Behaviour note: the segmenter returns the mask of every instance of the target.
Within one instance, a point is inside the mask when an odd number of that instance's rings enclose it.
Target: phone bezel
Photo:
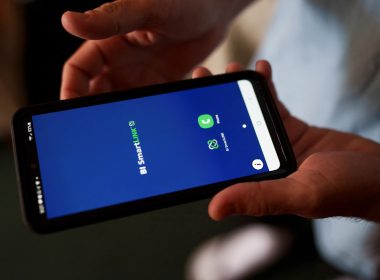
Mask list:
[[[211,196],[227,186],[240,182],[274,179],[287,176],[296,170],[296,160],[280,116],[265,80],[261,75],[253,71],[243,71],[238,73],[225,74],[202,78],[137,88],[124,91],[60,101],[27,107],[20,110],[15,114],[12,123],[12,133],[17,174],[24,217],[27,223],[36,233],[48,233],[107,220],[167,207],[206,198]],[[281,164],[278,170],[208,185],[199,186],[194,188],[147,198],[139,200],[92,210],[52,219],[47,219],[45,215],[39,213],[35,180],[36,174],[40,175],[36,145],[35,141],[29,142],[26,133],[25,124],[31,120],[33,115],[89,106],[173,92],[200,87],[237,81],[244,79],[251,81],[258,99],[262,112]]]

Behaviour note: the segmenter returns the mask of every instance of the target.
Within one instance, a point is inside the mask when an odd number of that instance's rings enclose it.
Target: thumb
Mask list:
[[[307,217],[315,205],[314,200],[314,193],[311,185],[307,185],[291,176],[277,180],[256,182],[242,183],[231,186],[223,190],[213,197],[209,205],[209,214],[212,219],[217,220],[221,220],[232,215],[244,215],[259,216],[283,214],[294,214]]]
[[[69,11],[64,13],[62,17],[62,25],[69,33],[82,38],[91,40],[102,39],[116,35],[130,32],[144,27],[149,19],[151,22],[153,12],[156,8],[155,3],[160,1],[125,0],[117,0],[105,4],[93,10],[88,11],[84,13],[74,12]]]

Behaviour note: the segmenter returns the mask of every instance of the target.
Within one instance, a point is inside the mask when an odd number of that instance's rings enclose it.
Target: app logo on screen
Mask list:
[[[210,128],[214,126],[214,121],[212,116],[208,114],[203,114],[198,117],[198,123],[201,128],[206,129]]]
[[[208,140],[207,145],[208,143],[208,148],[211,150],[215,150],[219,148],[219,145],[217,140],[215,139],[211,139],[213,140]]]

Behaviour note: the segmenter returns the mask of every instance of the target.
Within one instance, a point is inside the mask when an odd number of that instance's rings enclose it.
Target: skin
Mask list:
[[[183,0],[179,1],[171,0],[119,0],[105,4],[94,10],[83,13],[67,12],[62,16],[62,23],[65,29],[72,34],[87,40],[66,63],[63,70],[61,93],[61,99],[72,98],[90,94],[118,90],[133,87],[182,79],[194,66],[202,61],[221,41],[232,19],[251,1],[243,0],[210,0],[206,1],[196,0]]]
[[[83,13],[68,12],[63,15],[62,22],[66,30],[72,34],[87,40],[65,64],[63,72],[61,94],[62,99],[73,98],[86,95],[175,80],[179,79],[213,50],[221,40],[231,20],[251,1],[239,0],[180,1],[170,0],[117,0],[90,11]],[[374,142],[355,135],[311,126],[291,115],[279,100],[276,101],[299,164],[298,170],[286,178],[271,181],[237,184],[223,190],[212,199],[209,206],[209,216],[218,221],[232,215],[247,215],[258,216],[284,214],[292,214],[310,218],[317,218],[333,216],[352,216],[380,222],[380,149],[380,145]],[[259,61],[255,69],[266,78],[273,94],[276,98],[270,66],[267,61]],[[206,68],[197,68],[193,73],[193,78],[212,75]],[[239,71],[242,67],[234,62],[227,67],[227,72]]]
[[[270,65],[267,61],[258,61],[255,69],[265,77],[274,96],[297,159],[299,166],[297,171],[286,178],[276,180],[237,184],[225,189],[216,195],[209,204],[209,215],[217,221],[232,215],[245,215],[258,216],[284,214],[293,214],[309,218],[320,218],[334,216],[348,216],[359,217],[380,222],[380,145],[374,142],[356,135],[333,130],[314,127],[307,124],[291,115],[280,101],[276,98],[276,94],[272,79],[272,71]],[[207,76],[212,74],[205,68],[198,68],[193,73],[193,78]],[[228,66],[226,72],[232,72],[242,70],[240,65],[233,63]]]

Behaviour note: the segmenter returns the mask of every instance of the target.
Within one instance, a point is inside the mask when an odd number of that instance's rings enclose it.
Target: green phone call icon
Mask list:
[[[214,121],[212,116],[208,114],[203,114],[198,117],[198,123],[201,128],[206,129],[210,128],[214,126]]]

